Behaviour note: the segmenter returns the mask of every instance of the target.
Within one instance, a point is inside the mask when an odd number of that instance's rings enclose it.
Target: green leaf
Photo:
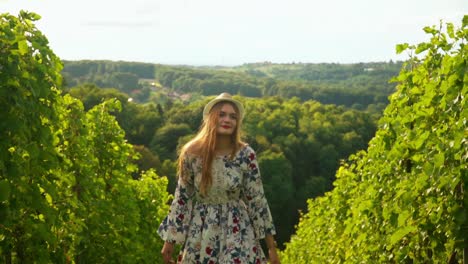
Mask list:
[[[24,54],[28,53],[28,47],[27,42],[26,40],[22,40],[18,42],[18,47],[19,53],[22,55],[26,55]]]
[[[439,153],[434,156],[434,167],[438,168],[442,168],[444,164],[445,158],[445,157],[444,153]]]
[[[30,12],[29,15],[30,15],[29,18],[30,20],[35,21],[40,20],[41,18],[41,16],[40,15],[36,13]]]
[[[423,28],[423,29],[426,33],[433,34],[433,35],[437,33],[438,31],[434,28],[426,26],[426,27]]]
[[[404,43],[402,44],[397,44],[396,47],[396,53],[399,54],[401,53],[409,47],[409,44],[408,43]]]
[[[422,43],[418,44],[416,49],[415,52],[417,54],[419,54],[425,51],[431,47],[431,44],[429,43]]]
[[[399,214],[398,219],[398,226],[405,226],[406,222],[406,221],[410,215],[411,213],[408,211],[403,211]]]
[[[451,23],[447,23],[447,31],[448,35],[452,38],[455,38],[454,27],[455,26]]]
[[[426,141],[430,134],[429,131],[425,131],[422,135],[420,135],[418,139],[414,142],[414,146],[415,150],[419,150],[423,145]]]
[[[393,245],[395,244],[408,234],[417,230],[415,226],[407,226],[397,230],[390,238],[390,244]]]
[[[416,154],[412,156],[411,159],[416,162],[419,162],[425,158],[425,155],[421,154]]]
[[[433,174],[434,168],[433,164],[429,162],[425,162],[423,166],[423,170],[425,174],[429,176]]]

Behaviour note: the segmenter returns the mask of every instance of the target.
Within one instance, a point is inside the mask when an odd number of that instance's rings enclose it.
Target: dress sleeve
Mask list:
[[[169,213],[160,225],[158,231],[158,233],[164,241],[173,243],[182,244],[185,242],[189,228],[190,221],[192,213],[192,208],[194,192],[193,177],[193,173],[190,167],[188,157],[185,157],[183,163],[183,171],[184,175],[179,175],[178,181],[174,195],[174,198],[171,204]]]
[[[243,191],[242,198],[247,207],[248,213],[254,228],[255,234],[257,239],[262,239],[268,234],[275,235],[276,232],[268,203],[265,196],[259,168],[255,152],[251,147],[247,147],[246,151],[246,155],[243,159],[246,166],[243,179]]]

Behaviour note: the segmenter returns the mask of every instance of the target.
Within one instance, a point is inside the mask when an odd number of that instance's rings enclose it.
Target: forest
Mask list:
[[[0,160],[0,254],[6,263],[42,262],[65,263],[106,263],[110,260],[132,263],[161,263],[160,252],[163,242],[155,232],[166,213],[174,191],[178,149],[198,131],[205,103],[221,92],[229,92],[244,104],[247,113],[243,127],[243,139],[257,151],[265,191],[278,232],[277,237],[283,263],[415,263],[437,262],[460,263],[468,247],[464,234],[468,233],[467,226],[465,185],[467,181],[466,103],[467,85],[467,16],[463,19],[461,29],[447,22],[444,31],[436,26],[423,28],[430,37],[427,43],[397,45],[397,51],[410,53],[409,61],[348,64],[311,64],[303,63],[275,64],[266,62],[230,67],[200,67],[116,61],[63,61],[49,48],[47,38],[33,25],[40,17],[36,14],[22,11],[18,16],[1,14],[0,69],[1,99]]]
[[[283,98],[290,98],[297,97],[303,101],[314,100],[324,104],[333,104],[345,106],[360,110],[371,109],[382,110],[388,102],[388,97],[395,89],[395,84],[388,81],[397,75],[401,67],[401,62],[391,62],[348,64],[272,64],[267,62],[260,64],[247,64],[235,67],[204,67],[176,66],[141,63],[102,61],[64,61],[63,75],[66,81],[66,86],[73,87],[89,83],[93,83],[102,88],[116,88],[134,97],[142,102],[150,101],[151,82],[157,81],[159,85],[179,94],[194,94],[206,96],[217,95],[223,92],[251,97],[279,96]]]

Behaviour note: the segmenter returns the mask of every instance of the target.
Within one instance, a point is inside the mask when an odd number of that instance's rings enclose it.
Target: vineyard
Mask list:
[[[107,263],[111,260],[127,263],[157,263],[161,261],[159,253],[162,243],[156,233],[157,227],[168,209],[167,179],[159,177],[152,171],[142,172],[136,181],[130,176],[137,169],[131,162],[136,156],[132,146],[124,140],[124,133],[110,112],[119,110],[120,102],[111,99],[85,113],[82,102],[69,96],[61,96],[59,89],[62,80],[59,72],[62,66],[58,58],[48,47],[47,39],[34,27],[33,22],[40,17],[34,14],[23,12],[17,17],[6,15],[0,16],[1,36],[0,48],[1,82],[0,143],[0,254],[4,263]]]
[[[47,39],[33,24],[40,18],[37,14],[22,11],[18,16],[0,14],[0,224],[0,261],[11,263],[162,263],[160,252],[163,242],[156,233],[159,224],[168,211],[168,178],[159,176],[153,169],[143,170],[135,164],[141,155],[126,138],[126,133],[115,116],[121,112],[124,102],[112,98],[86,109],[82,101],[64,92],[61,73],[63,64],[50,48]],[[468,138],[466,97],[468,92],[467,44],[468,36],[468,16],[464,16],[460,29],[450,23],[424,28],[430,39],[417,45],[399,44],[396,52],[408,52],[409,60],[404,63],[399,76],[394,79],[397,89],[378,124],[376,135],[369,143],[367,149],[351,155],[338,169],[332,190],[320,197],[307,200],[308,210],[302,214],[294,234],[281,253],[282,263],[462,263],[468,252],[467,181]],[[332,123],[327,115],[311,112],[316,109],[336,111],[336,121],[343,116],[342,108],[323,107],[317,102],[299,103],[296,99],[255,101],[250,98],[244,101],[253,110],[255,122],[245,125],[263,153],[260,161],[271,169],[271,179],[277,185],[267,186],[266,192],[273,197],[273,209],[279,212],[290,206],[274,194],[279,188],[285,189],[283,196],[292,195],[293,183],[284,184],[286,171],[297,177],[299,169],[290,165],[286,157],[299,151],[310,131],[297,131],[300,124],[311,130],[320,127],[318,123]],[[159,131],[161,138],[178,129],[188,135],[189,125],[171,126],[173,130]],[[279,126],[274,120],[283,120],[284,137],[276,138],[272,134]],[[345,111],[345,116],[370,126],[362,115]],[[160,139],[155,148],[169,157],[174,154],[165,148],[164,140]],[[309,180],[294,179],[301,185],[320,183],[317,177]],[[346,131],[349,142],[361,138],[353,131]],[[281,153],[281,145],[298,147]],[[263,118],[263,112],[270,112],[276,118]],[[186,117],[185,113],[179,112],[175,119]],[[302,153],[318,153],[309,148]],[[287,118],[290,112],[296,113],[295,118]],[[315,120],[308,121],[302,111]],[[320,146],[316,141],[308,146]]]
[[[468,227],[466,186],[468,182],[467,161],[468,157],[467,126],[468,110],[466,105],[468,89],[467,47],[468,33],[468,16],[464,17],[462,28],[456,30],[452,24],[446,23],[446,33],[432,26],[424,29],[431,36],[430,41],[416,45],[401,44],[397,46],[398,52],[408,50],[411,56],[396,79],[398,83],[397,92],[393,94],[381,120],[376,136],[369,144],[368,150],[352,155],[347,163],[343,164],[338,171],[334,190],[322,197],[308,202],[308,212],[303,215],[296,231],[283,254],[283,263],[462,263],[464,253],[466,258],[468,245],[467,241]]]

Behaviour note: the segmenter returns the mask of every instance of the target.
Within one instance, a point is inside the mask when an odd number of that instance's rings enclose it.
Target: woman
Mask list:
[[[255,151],[240,140],[240,128],[244,113],[243,105],[227,93],[223,93],[206,104],[203,113],[203,124],[197,135],[183,147],[179,159],[178,173],[179,177],[173,201],[168,215],[160,225],[158,232],[165,242],[161,252],[165,263],[172,263],[171,258],[175,242],[183,245],[177,263],[221,263],[250,263],[255,264],[267,262],[259,241],[264,238],[268,249],[270,263],[279,263],[274,236],[276,232],[264,193]]]

